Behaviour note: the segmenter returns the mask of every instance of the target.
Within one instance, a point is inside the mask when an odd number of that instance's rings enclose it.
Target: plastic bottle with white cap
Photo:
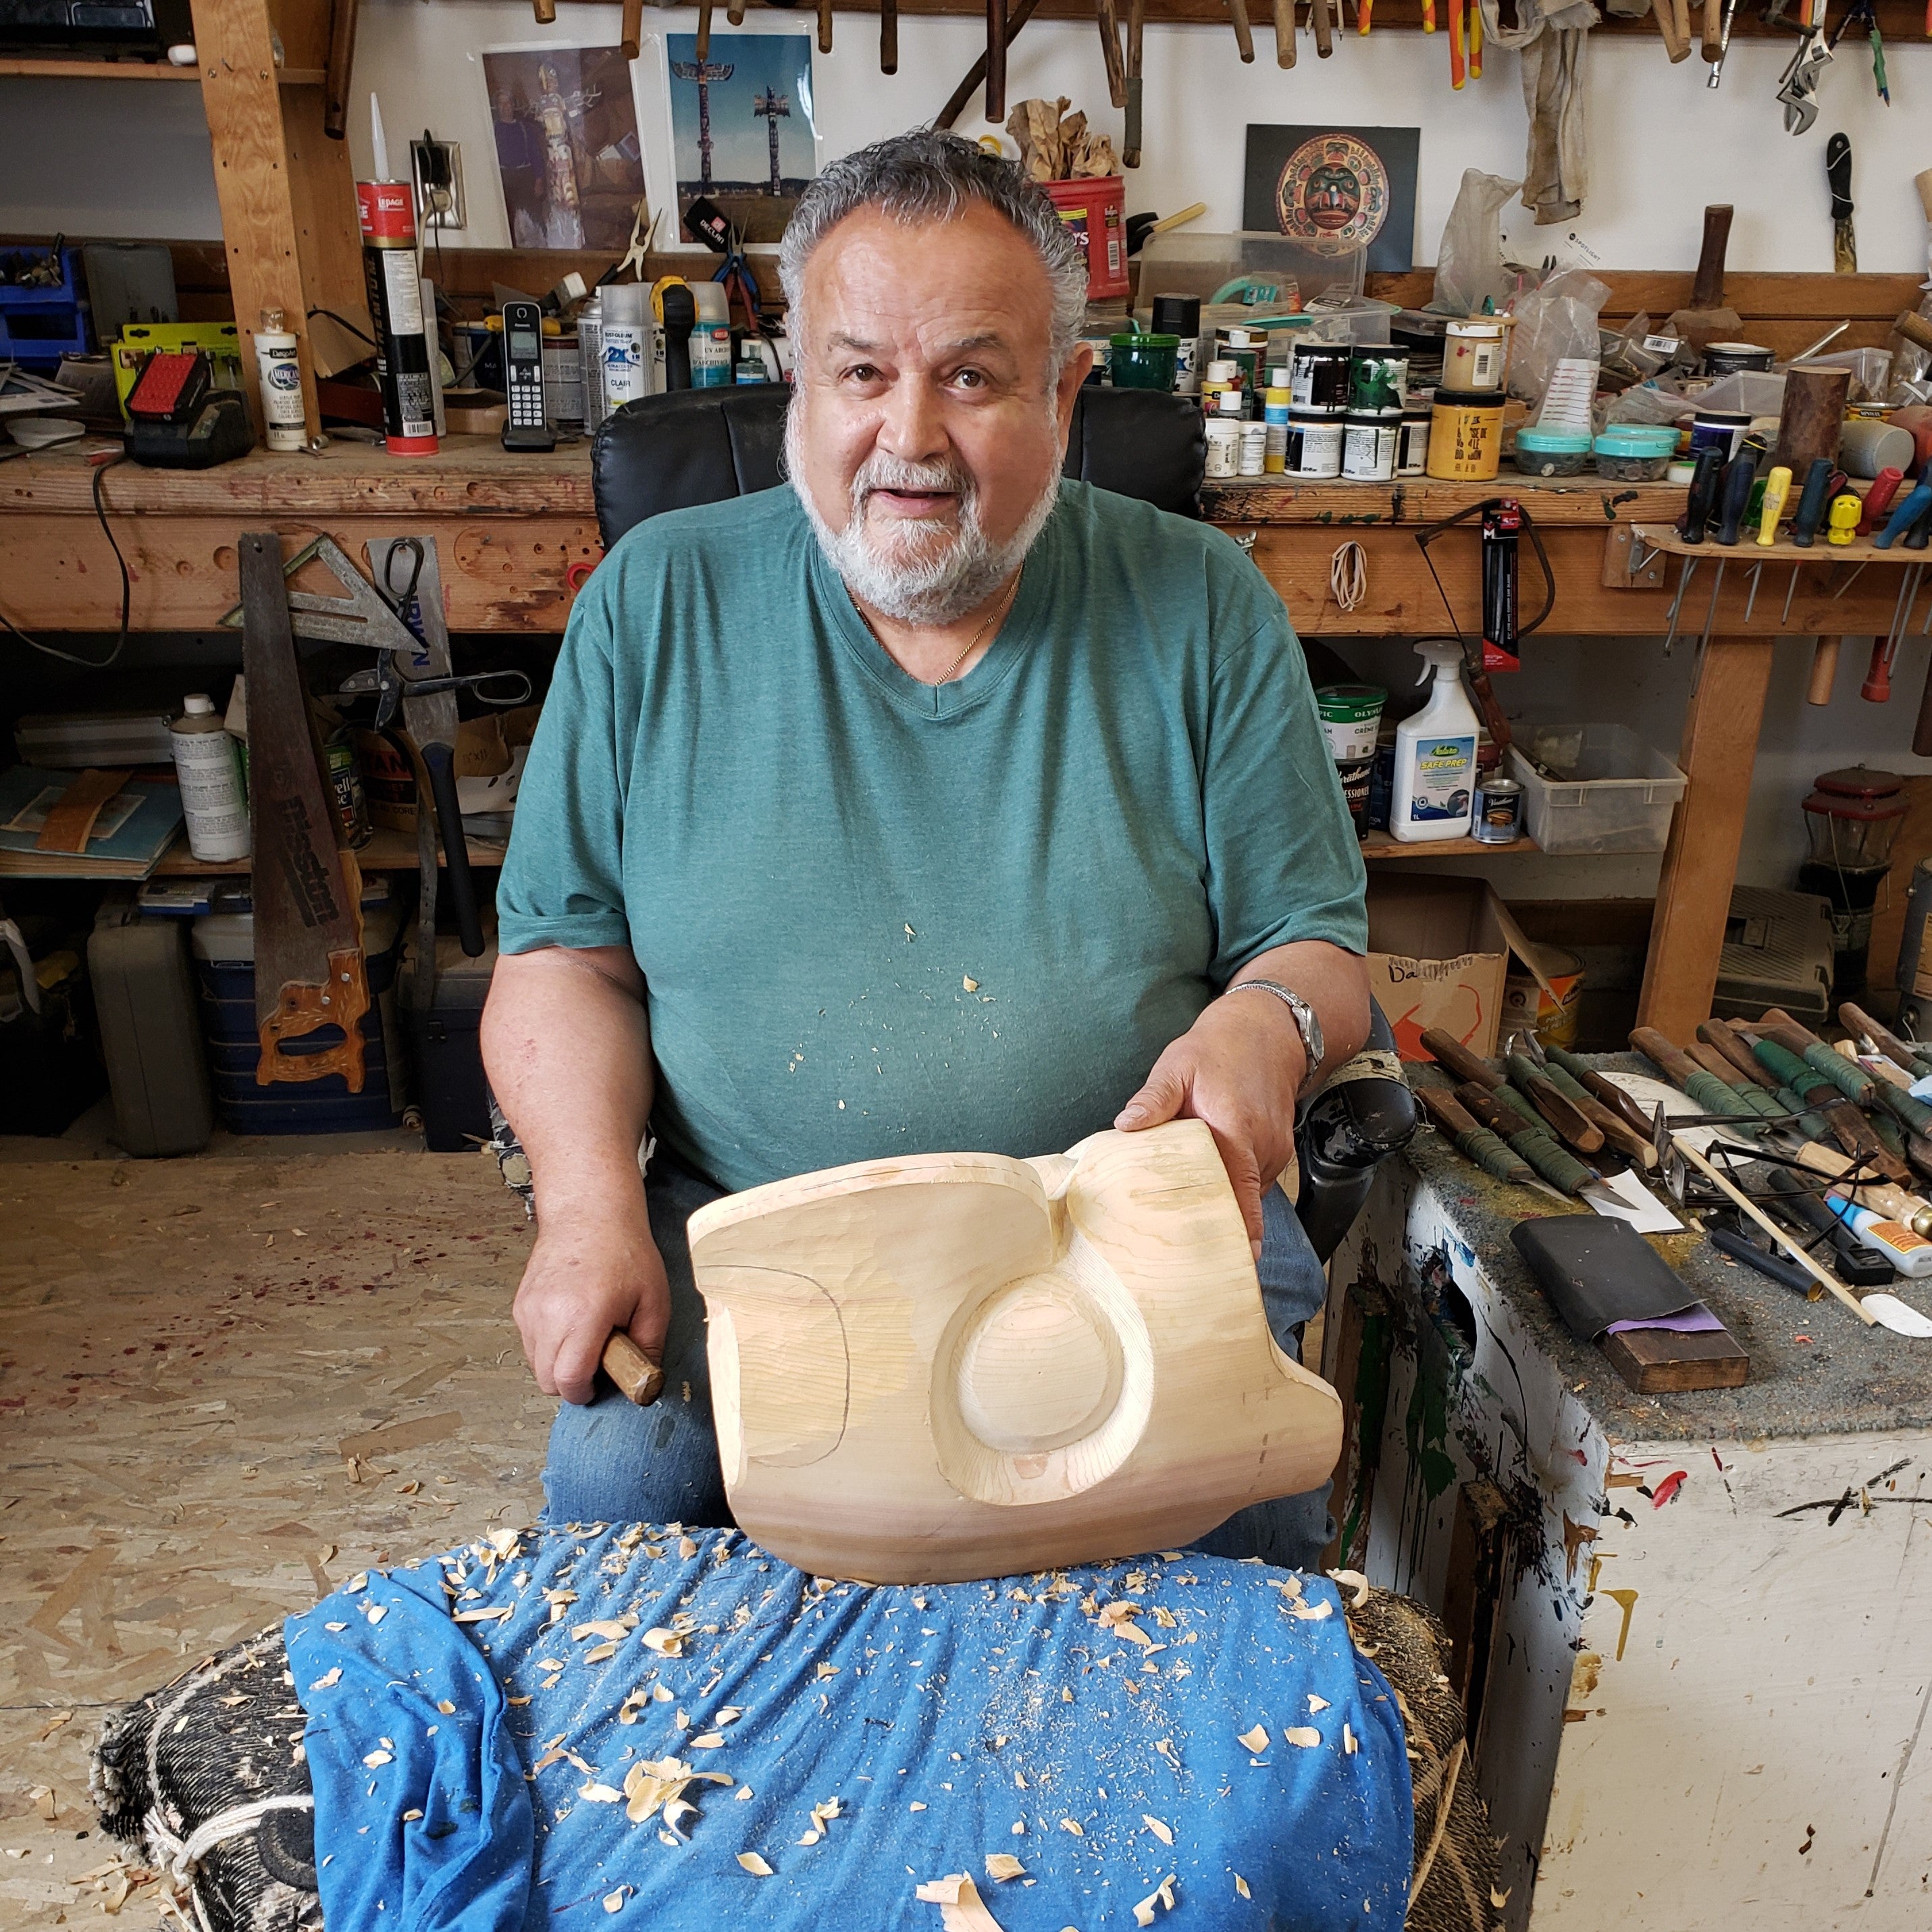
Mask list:
[[[1478,716],[1460,681],[1463,657],[1460,644],[1452,640],[1424,640],[1413,647],[1429,667],[1433,686],[1424,708],[1398,724],[1390,823],[1390,834],[1400,842],[1428,842],[1466,837],[1468,833],[1475,795]]]

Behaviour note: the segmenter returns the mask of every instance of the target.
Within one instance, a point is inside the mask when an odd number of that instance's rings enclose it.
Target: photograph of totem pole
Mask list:
[[[645,189],[640,142],[628,64],[617,47],[491,52],[482,53],[512,246],[517,248],[622,250],[628,244],[634,214]]]
[[[713,34],[704,62],[698,61],[695,35],[673,34],[665,37],[680,220],[692,202],[703,197],[720,209],[747,243],[775,242],[781,237],[797,198],[817,172],[812,82],[812,38],[807,34]]]

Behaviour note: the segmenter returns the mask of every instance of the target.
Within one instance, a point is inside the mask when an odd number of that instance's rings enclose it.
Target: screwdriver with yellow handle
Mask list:
[[[1768,472],[1764,489],[1756,543],[1762,547],[1772,547],[1775,542],[1777,530],[1790,489],[1793,474],[1789,466],[1778,464]]]

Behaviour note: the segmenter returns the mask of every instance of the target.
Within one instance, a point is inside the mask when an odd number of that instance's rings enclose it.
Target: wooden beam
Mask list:
[[[1695,1028],[1709,1016],[1749,801],[1753,770],[1772,660],[1768,640],[1723,635],[1710,639],[1684,721],[1678,762],[1690,782],[1674,814],[1663,863],[1637,1020],[1679,1045],[1695,1038]]]
[[[313,316],[304,330],[316,377],[326,377],[368,360],[374,329],[369,320],[350,150],[346,141],[328,139],[325,126],[327,101],[321,89],[283,94],[281,105],[304,310],[332,310],[343,322],[321,314]]]
[[[286,328],[297,334],[305,418],[311,436],[321,428],[297,240],[298,226],[267,10],[262,0],[190,0],[236,320],[243,336],[245,385],[253,418],[260,422],[253,340],[265,309],[280,309]]]

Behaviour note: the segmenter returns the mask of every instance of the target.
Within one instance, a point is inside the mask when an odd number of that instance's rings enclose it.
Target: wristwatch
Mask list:
[[[1314,1076],[1325,1056],[1325,1040],[1320,1022],[1309,1001],[1290,988],[1269,979],[1254,978],[1238,981],[1226,989],[1228,993],[1248,989],[1261,990],[1272,995],[1286,1004],[1292,1014],[1304,1048],[1307,1063],[1303,1084]]]

